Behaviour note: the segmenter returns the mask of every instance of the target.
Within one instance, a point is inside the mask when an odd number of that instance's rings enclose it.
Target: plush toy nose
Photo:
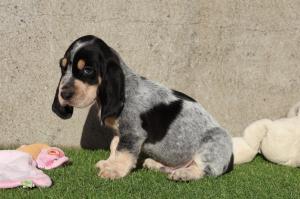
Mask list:
[[[61,92],[61,96],[64,100],[68,100],[71,99],[74,94],[74,89],[70,87],[63,87]]]

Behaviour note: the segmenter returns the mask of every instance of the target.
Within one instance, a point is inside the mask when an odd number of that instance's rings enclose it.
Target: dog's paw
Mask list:
[[[100,170],[105,167],[108,163],[108,160],[101,160],[97,162],[95,166],[95,167],[100,169]]]
[[[165,166],[162,164],[150,158],[149,158],[145,159],[145,160],[143,164],[143,167],[150,170],[158,171],[169,174],[169,172],[170,174],[173,170],[175,170],[170,167]]]
[[[103,169],[99,172],[98,176],[105,179],[111,179],[109,180],[119,179],[125,176],[126,175],[122,175],[116,168],[109,167],[107,167]]]
[[[204,174],[200,169],[195,166],[191,166],[193,167],[184,168],[180,168],[175,170],[168,175],[168,177],[170,180],[179,181],[187,181],[196,180],[202,178]]]
[[[175,170],[168,175],[168,177],[170,180],[179,181],[186,181],[190,180],[191,176],[192,177],[189,172],[184,169],[179,169]]]
[[[159,163],[152,159],[148,158],[146,159],[145,160],[143,164],[143,167],[151,170],[160,170],[163,165]]]
[[[118,179],[124,177],[128,174],[129,170],[125,169],[122,167],[117,162],[111,161],[98,161],[100,162],[99,165],[100,171],[98,175],[100,177],[106,179],[112,179],[110,180]]]

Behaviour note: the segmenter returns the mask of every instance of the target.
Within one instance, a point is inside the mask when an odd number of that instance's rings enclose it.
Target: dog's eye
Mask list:
[[[94,70],[92,67],[86,66],[83,70],[84,75],[89,75],[93,74]]]

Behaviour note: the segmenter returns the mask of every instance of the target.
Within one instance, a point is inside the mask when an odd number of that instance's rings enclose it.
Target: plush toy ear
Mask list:
[[[52,106],[52,111],[58,116],[63,119],[67,119],[71,118],[71,117],[73,113],[73,107],[66,105],[67,106],[63,106],[59,103],[58,96],[59,91],[58,86],[57,88],[54,100]]]
[[[101,84],[98,89],[98,99],[100,103],[101,107],[101,120],[105,125],[104,120],[108,117],[118,117],[120,114],[123,108],[125,99],[124,88],[124,75],[122,70],[118,62],[114,60],[109,60],[106,64],[103,71]]]

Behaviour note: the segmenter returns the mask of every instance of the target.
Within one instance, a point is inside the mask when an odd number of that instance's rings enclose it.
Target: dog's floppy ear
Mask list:
[[[54,100],[52,106],[52,111],[58,116],[63,119],[67,119],[71,118],[71,117],[73,113],[73,107],[66,105],[67,106],[62,106],[59,102],[58,97],[59,89],[57,88]]]
[[[119,60],[114,60],[110,59],[112,60],[108,60],[104,67],[101,84],[98,89],[98,100],[100,101],[101,109],[101,120],[105,125],[104,120],[108,117],[118,117],[120,114],[123,108],[125,99],[124,88],[124,74],[119,64]]]

